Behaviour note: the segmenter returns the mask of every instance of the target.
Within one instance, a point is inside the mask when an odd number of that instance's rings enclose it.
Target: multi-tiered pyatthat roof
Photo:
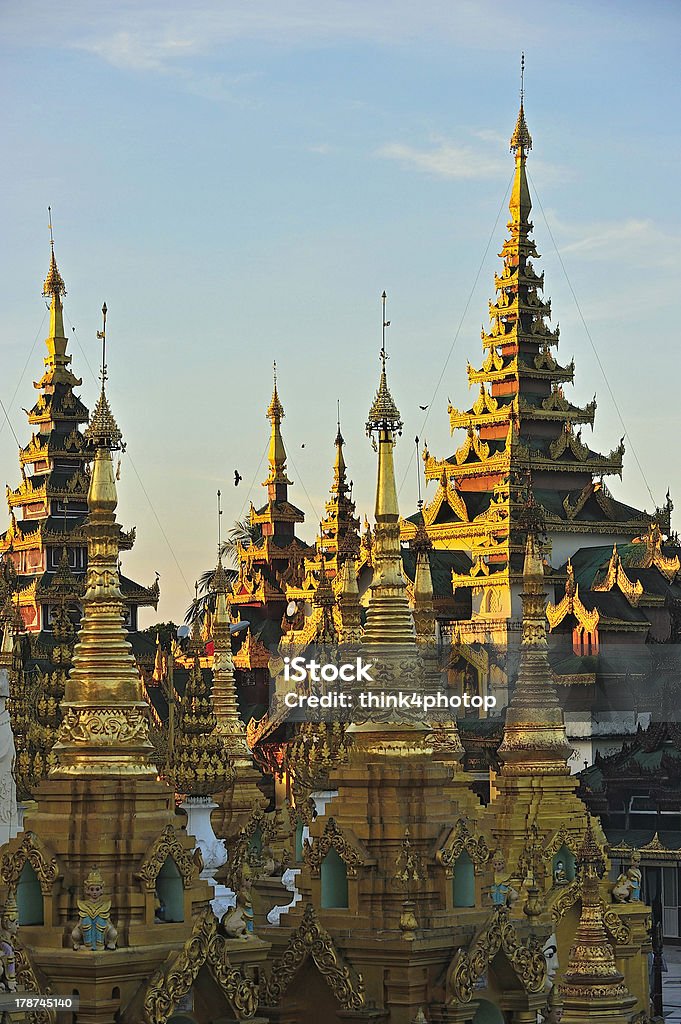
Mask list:
[[[424,449],[426,479],[440,484],[433,500],[423,510],[427,530],[437,546],[458,546],[472,551],[472,577],[503,572],[521,580],[523,539],[516,522],[521,503],[513,491],[518,475],[530,472],[536,499],[543,508],[549,534],[585,532],[631,537],[642,533],[650,517],[613,499],[601,481],[604,476],[622,473],[623,441],[605,455],[591,449],[581,434],[584,426],[594,426],[596,399],[582,406],[573,403],[564,391],[574,378],[574,361],[560,361],[557,354],[560,333],[558,325],[551,327],[551,301],[544,297],[544,274],[535,269],[539,255],[532,237],[531,202],[526,163],[532,143],[522,103],[510,146],[516,163],[509,207],[508,235],[500,254],[502,266],[494,281],[496,296],[489,304],[490,328],[481,330],[484,359],[478,369],[468,364],[468,383],[477,393],[473,404],[464,410],[448,405],[451,431],[464,430],[463,442],[449,458],[437,459]],[[416,515],[405,526],[403,538],[412,538],[419,520]],[[472,586],[465,573],[454,586]]]
[[[18,573],[18,603],[25,627],[32,633],[47,632],[42,644],[49,647],[53,617],[63,605],[64,591],[57,587],[57,573],[64,554],[73,573],[71,591],[68,595],[68,608],[76,622],[81,612],[87,557],[87,538],[84,530],[89,482],[88,464],[92,457],[81,428],[88,420],[88,410],[73,390],[83,383],[70,370],[71,359],[64,324],[63,297],[66,293],[64,281],[58,268],[52,242],[49,267],[42,293],[50,302],[50,324],[44,374],[33,386],[41,393],[27,417],[34,430],[29,443],[20,450],[21,482],[16,489],[7,487],[7,500],[10,517],[9,529],[0,537],[0,555],[10,551]],[[159,595],[155,587],[147,588],[124,578],[121,582],[122,593],[130,611],[130,627],[137,629],[137,606],[155,605]],[[89,430],[97,432],[100,419],[110,417],[100,398]],[[135,541],[133,530],[119,535],[120,550],[130,549]]]

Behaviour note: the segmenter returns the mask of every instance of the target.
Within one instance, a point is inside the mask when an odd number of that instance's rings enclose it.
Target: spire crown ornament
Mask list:
[[[510,141],[510,150],[517,155],[524,156],[526,152],[532,149],[532,139],[526,123],[524,111],[524,52],[521,57],[521,86],[520,107],[514,131]]]

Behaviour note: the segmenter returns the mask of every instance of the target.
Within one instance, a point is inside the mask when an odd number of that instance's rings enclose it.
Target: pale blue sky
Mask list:
[[[372,509],[375,458],[362,430],[377,381],[381,290],[389,292],[390,385],[406,424],[396,456],[403,512],[414,511],[417,471],[408,465],[417,432],[440,457],[451,453],[446,400],[466,405],[465,362],[480,363],[480,334],[507,219],[506,208],[493,228],[514,167],[507,143],[517,115],[519,54],[526,52],[526,115],[535,144],[528,164],[533,184],[535,236],[561,337],[560,359],[577,358],[574,399],[584,404],[596,391],[599,402],[593,446],[608,452],[623,432],[539,208],[538,195],[656,502],[670,485],[681,514],[678,287],[679,52],[681,7],[671,3],[498,3],[311,0],[103,3],[5,2],[0,8],[3,158],[0,392],[12,422],[23,443],[30,433],[20,408],[30,406],[44,355],[41,288],[48,261],[47,204],[52,204],[58,262],[68,289],[64,308],[95,368],[101,301],[109,304],[110,398],[129,445],[121,473],[119,519],[138,526],[138,544],[125,561],[126,572],[151,582],[161,572],[161,618],[180,618],[190,597],[134,472],[139,474],[188,582],[215,560],[215,491],[223,488],[226,528],[250,498],[260,504],[272,359],[278,362],[293,499],[309,516],[303,535],[310,539],[330,483],[336,400],[340,397],[347,459],[361,513]],[[623,482],[610,481],[615,495],[650,510],[653,503],[628,445]],[[491,236],[491,243],[425,430],[419,405],[430,403]],[[14,487],[19,477],[15,443],[5,423],[0,436],[0,466]],[[83,378],[82,397],[91,408],[97,389],[78,344],[72,344],[74,367]],[[231,483],[235,466],[245,478],[237,491]]]

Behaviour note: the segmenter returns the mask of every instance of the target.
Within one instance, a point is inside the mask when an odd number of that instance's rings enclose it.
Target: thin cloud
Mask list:
[[[483,153],[468,146],[461,146],[445,140],[430,148],[422,149],[400,143],[388,143],[377,150],[376,155],[385,159],[395,160],[408,169],[413,168],[436,177],[451,179],[471,179],[504,177],[508,170],[508,164],[499,157]]]

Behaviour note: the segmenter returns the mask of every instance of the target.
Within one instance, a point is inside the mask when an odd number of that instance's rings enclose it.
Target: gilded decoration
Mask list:
[[[662,535],[660,527],[657,522],[650,524],[648,532],[644,537],[633,541],[632,548],[627,554],[626,565],[632,568],[646,568],[655,567],[670,583],[681,568],[681,562],[678,555],[672,557],[664,555],[662,551]]]
[[[154,891],[158,875],[168,856],[172,858],[182,878],[184,888],[189,888],[198,871],[192,852],[185,849],[180,842],[177,830],[170,824],[165,826],[163,830],[146,853],[144,860],[136,875],[142,882],[146,891]]]
[[[480,439],[479,435],[472,425],[469,425],[466,438],[463,444],[456,450],[455,455],[456,464],[460,465],[465,462],[473,454],[479,460],[483,462],[489,459],[490,455],[490,448],[488,444]]]
[[[95,744],[99,746],[113,745],[147,740],[148,720],[146,710],[138,707],[124,708],[101,707],[97,708],[90,707],[82,708],[69,706],[61,725],[59,739],[60,743]]]
[[[160,969],[151,978],[144,997],[143,1012],[143,1024],[166,1024],[177,1003],[191,988],[201,968],[206,965],[214,979],[227,998],[237,1020],[248,1020],[254,1016],[258,1007],[258,993],[256,984],[231,965],[227,953],[227,942],[218,930],[218,920],[209,907],[196,921],[190,937],[170,965]]]
[[[357,1012],[363,1009],[366,1001],[362,976],[345,963],[341,955],[336,949],[329,934],[318,921],[312,904],[308,904],[299,927],[292,934],[284,953],[273,963],[271,973],[262,977],[259,991],[261,1004],[265,1007],[276,1007],[305,961],[311,957],[320,973],[331,989],[337,1001],[344,1010]]]
[[[508,909],[500,906],[493,911],[485,924],[477,933],[468,949],[459,949],[447,972],[446,986],[448,1006],[458,1000],[466,1004],[472,1000],[476,983],[499,952],[503,952],[526,992],[531,993],[541,992],[545,985],[547,974],[547,965],[540,942],[533,936],[524,942],[520,940],[509,918]]]
[[[593,582],[591,589],[595,592],[608,592],[617,587],[625,597],[632,607],[637,607],[643,594],[643,586],[640,581],[632,582],[628,577],[622,565],[621,559],[616,544],[613,544],[613,550],[605,576],[599,583]]]
[[[22,994],[31,994],[48,996],[52,994],[50,986],[42,993],[28,951],[16,942],[14,947],[16,962],[16,979],[18,991]],[[27,1011],[26,1018],[30,1024],[56,1024],[56,1011],[49,1009],[34,1009]]]
[[[559,889],[556,898],[551,901],[550,910],[553,921],[557,924],[564,916],[582,897],[582,885],[580,877],[569,883],[569,885]],[[600,903],[603,922],[608,933],[615,942],[621,945],[628,945],[631,941],[631,930],[611,906],[601,897]]]
[[[40,838],[32,831],[24,832],[20,846],[14,852],[6,851],[3,855],[0,864],[0,877],[2,881],[11,891],[15,891],[22,870],[26,862],[30,863],[38,878],[42,894],[49,895],[52,891],[54,884],[60,873],[59,867],[56,857],[50,855]]]
[[[436,853],[436,859],[445,869],[445,877],[453,877],[456,862],[463,852],[466,852],[475,867],[479,868],[488,862],[492,853],[483,836],[472,833],[464,819],[459,819],[455,827],[451,831],[444,844]]]
[[[367,864],[355,841],[348,840],[334,818],[330,817],[327,822],[323,834],[319,837],[313,840],[311,844],[307,838],[303,845],[303,858],[315,875],[320,872],[322,862],[332,847],[346,865],[348,878],[356,877],[358,867]]]

